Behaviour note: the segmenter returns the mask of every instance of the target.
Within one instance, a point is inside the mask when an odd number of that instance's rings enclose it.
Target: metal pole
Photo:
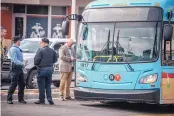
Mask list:
[[[76,26],[76,20],[71,20],[71,38],[74,40],[76,40],[76,29],[77,31]],[[72,14],[77,14],[76,11],[76,6],[77,8],[76,4],[76,0],[72,0],[72,4],[71,11]]]

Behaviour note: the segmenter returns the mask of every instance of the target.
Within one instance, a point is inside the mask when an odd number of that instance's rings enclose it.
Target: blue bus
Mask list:
[[[76,53],[76,86],[74,91],[75,99],[80,100],[106,100],[129,101],[162,104],[174,104],[174,35],[173,31],[174,23],[174,0],[97,0],[87,5],[82,15],[67,16],[71,21],[73,17],[77,17],[72,20],[78,20],[79,24],[79,30],[77,38]],[[69,21],[64,21],[62,24],[63,32],[67,33]]]

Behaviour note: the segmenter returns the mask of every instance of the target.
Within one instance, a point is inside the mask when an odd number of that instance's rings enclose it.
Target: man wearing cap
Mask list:
[[[47,99],[50,105],[53,105],[54,103],[52,99],[51,90],[52,77],[53,69],[53,65],[56,61],[57,62],[58,57],[55,51],[48,47],[49,43],[49,40],[47,38],[43,38],[40,43],[41,48],[38,50],[34,59],[34,63],[37,68],[38,72],[37,80],[38,84],[39,94],[39,100],[34,103],[37,104],[45,104],[45,89],[46,91]]]
[[[74,41],[72,39],[68,39],[67,43],[60,48],[59,51],[59,70],[61,74],[60,89],[60,100],[63,101],[66,99],[71,99],[70,92],[70,87],[72,78],[73,68],[73,63],[75,60],[75,52],[73,48],[72,47],[73,43],[74,45]]]
[[[9,104],[13,104],[12,97],[13,94],[17,86],[18,83],[18,102],[21,103],[26,104],[26,101],[24,99],[24,91],[25,85],[24,81],[23,68],[24,66],[23,61],[23,57],[22,50],[19,48],[20,44],[21,38],[17,36],[16,35],[13,39],[14,44],[12,46],[9,51],[9,56],[11,60],[11,83],[9,87],[7,99],[7,103]]]

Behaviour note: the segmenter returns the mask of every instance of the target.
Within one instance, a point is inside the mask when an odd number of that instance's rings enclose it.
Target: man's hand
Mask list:
[[[73,57],[71,57],[71,61],[75,61],[76,59]]]

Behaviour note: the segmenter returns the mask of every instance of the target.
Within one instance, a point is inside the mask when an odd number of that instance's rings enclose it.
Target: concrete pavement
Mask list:
[[[53,89],[53,99],[55,103],[56,104],[51,106],[47,103],[46,105],[38,105],[34,104],[34,101],[36,101],[38,97],[38,90],[25,90],[25,99],[27,100],[27,104],[19,104],[17,101],[17,90],[15,93],[13,99],[14,97],[14,104],[11,105],[6,103],[6,100],[7,90],[5,90],[1,91],[1,109],[2,115],[0,116],[174,116],[174,106],[162,106],[146,104],[130,103],[121,103],[103,104],[99,102],[83,101],[70,100],[66,101],[59,101],[58,96],[59,98],[59,89]],[[73,87],[71,90],[71,94],[73,97]]]
[[[25,99],[37,99],[38,97],[38,89],[25,89],[25,93],[24,91],[25,95]],[[8,91],[9,85],[8,83],[8,85],[1,87],[0,96],[1,94],[1,99],[2,101],[6,101],[6,96]],[[52,94],[53,98],[58,98],[59,96],[59,89],[56,87],[52,85]],[[17,100],[18,89],[16,89],[14,94],[13,97],[14,100]],[[75,83],[73,81],[71,84],[71,89],[73,88]],[[71,90],[71,94],[73,93]]]
[[[11,105],[4,103],[6,102],[1,102],[1,108],[2,116],[174,116],[174,110],[173,112],[174,107],[160,107],[156,105],[142,104],[125,103],[107,104],[102,104],[98,102],[93,102],[77,101],[73,100],[65,101],[59,101],[58,99],[54,99],[55,105],[47,105],[49,104],[43,105],[38,105],[34,104],[34,101],[36,100],[30,100],[26,101],[29,103],[25,104],[20,104],[16,101],[13,102],[15,103]]]
[[[25,89],[24,96],[25,100],[38,99],[38,89]],[[1,90],[0,95],[1,93],[1,101],[6,102],[8,90]],[[55,98],[59,98],[59,89],[58,88],[56,89],[52,89],[52,97]],[[17,100],[18,99],[18,95],[16,94],[18,94],[18,90],[15,90],[13,97],[13,100]],[[72,87],[71,89],[71,96],[74,96],[73,93]]]

